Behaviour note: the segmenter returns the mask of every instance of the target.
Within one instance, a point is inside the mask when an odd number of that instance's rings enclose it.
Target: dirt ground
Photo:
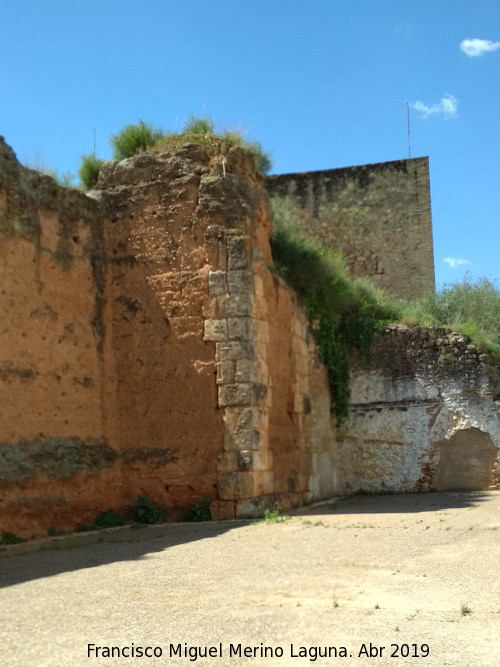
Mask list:
[[[233,522],[201,524],[173,524],[141,529],[120,529],[101,534],[77,535],[0,549],[0,562],[0,663],[6,667],[28,667],[98,665],[268,665],[272,667],[314,665],[404,665],[488,667],[500,664],[500,491],[481,493],[443,493],[412,495],[358,496],[304,511],[283,522],[254,524]]]

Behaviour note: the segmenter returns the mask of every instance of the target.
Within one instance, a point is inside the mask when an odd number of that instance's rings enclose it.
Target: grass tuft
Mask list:
[[[114,159],[119,160],[131,157],[145,151],[152,150],[158,142],[164,138],[165,134],[163,130],[159,128],[154,128],[151,123],[147,123],[141,120],[136,124],[129,124],[111,137],[110,142]]]
[[[98,178],[99,170],[104,161],[100,159],[93,154],[83,155],[81,159],[81,165],[78,174],[84,189],[89,190],[95,187]]]
[[[462,616],[466,616],[472,614],[472,610],[467,604],[463,603],[461,606],[461,614]]]
[[[209,155],[219,155],[223,143],[236,145],[250,152],[254,160],[256,171],[266,175],[272,167],[272,162],[270,154],[264,150],[258,141],[246,139],[239,131],[229,131],[215,132],[215,122],[208,117],[200,118],[191,115],[180,133],[167,132],[141,120],[136,124],[128,125],[119,132],[111,137],[111,145],[114,159],[120,160],[143,152],[154,151],[164,151],[179,148],[187,143],[197,143],[203,146]]]

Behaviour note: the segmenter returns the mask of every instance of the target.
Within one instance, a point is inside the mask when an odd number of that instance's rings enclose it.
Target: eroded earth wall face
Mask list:
[[[170,153],[145,155],[103,165],[96,190],[88,196],[56,186],[54,180],[21,167],[8,147],[2,143],[0,167],[1,299],[2,343],[0,362],[0,528],[25,535],[45,533],[49,527],[68,530],[92,522],[100,512],[111,507],[127,514],[136,497],[145,495],[174,517],[208,494],[213,518],[257,516],[278,502],[284,507],[333,494],[336,489],[336,452],[325,369],[319,362],[300,304],[289,288],[272,273],[269,240],[271,225],[266,192],[249,156],[235,147],[211,159],[199,146],[190,145]]]
[[[222,447],[223,423],[217,404],[215,377],[215,345],[203,340],[204,317],[203,304],[207,297],[209,272],[217,263],[217,246],[206,242],[205,233],[211,217],[200,215],[201,181],[210,174],[209,158],[195,146],[175,154],[143,155],[126,161],[106,163],[101,170],[96,195],[107,212],[104,221],[105,239],[108,258],[108,282],[106,294],[106,309],[110,323],[109,373],[116,390],[108,403],[108,438],[120,455],[123,477],[122,506],[130,505],[138,496],[146,495],[151,502],[165,508],[170,516],[192,506],[202,495],[215,493],[216,484],[216,452]]]
[[[412,298],[419,296],[424,290],[434,289],[434,267],[428,158],[416,158],[347,168],[271,176],[265,180],[270,196],[285,199],[294,206],[295,215],[306,231],[324,245],[344,254],[352,276],[358,278],[367,278],[386,291],[397,296]]]
[[[339,453],[339,471],[343,492],[363,491],[372,492],[411,492],[454,489],[467,490],[484,489],[499,483],[500,411],[500,367],[489,355],[479,352],[466,337],[438,327],[408,329],[402,326],[393,326],[379,337],[369,364],[358,359],[352,359],[351,372],[352,401],[349,418],[340,436]]]
[[[290,290],[272,274],[269,240],[271,225],[265,188],[248,155],[236,147],[210,159],[199,146],[190,145],[171,154],[147,155],[103,166],[96,195],[108,212],[105,224],[109,271],[107,302],[112,324],[112,355],[116,385],[116,419],[109,418],[110,440],[120,452],[127,496],[147,492],[153,501],[174,510],[186,509],[205,495],[210,495],[212,518],[255,517],[278,502],[284,507],[331,494],[335,487],[333,471],[336,452],[325,369],[319,363],[300,305]]]
[[[129,495],[146,492],[156,502],[175,511],[189,508],[203,496],[210,496],[213,517],[235,517],[237,502],[272,493],[272,475],[266,454],[265,365],[256,352],[258,341],[265,340],[265,328],[256,321],[255,261],[270,262],[269,241],[270,225],[266,193],[249,157],[238,148],[211,159],[200,146],[190,145],[171,154],[147,155],[104,166],[99,179],[100,197],[109,213],[105,227],[110,276],[108,306],[111,312],[117,397],[112,439],[122,451],[123,474]]]
[[[92,504],[115,504],[117,500],[117,455],[107,439],[102,399],[105,387],[103,298],[105,278],[104,256],[99,207],[83,194],[58,187],[51,178],[21,167],[10,148],[0,141],[0,323],[1,335],[0,358],[0,524],[3,530],[33,530],[45,516],[51,525],[75,526],[75,517],[85,522]]]

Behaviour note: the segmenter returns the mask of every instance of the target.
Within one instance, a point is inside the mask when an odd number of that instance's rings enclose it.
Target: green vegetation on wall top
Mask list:
[[[129,124],[117,133],[111,136],[110,143],[114,160],[121,160],[152,149],[165,136],[163,130],[154,127],[150,124],[141,120],[136,124]]]
[[[128,124],[110,138],[113,159],[122,160],[148,151],[165,151],[178,148],[188,143],[198,143],[204,146],[209,154],[216,154],[220,149],[221,141],[241,147],[250,152],[253,157],[256,171],[265,175],[272,169],[271,153],[265,151],[259,142],[247,139],[237,130],[228,130],[216,131],[214,121],[209,118],[199,118],[191,115],[180,132],[169,132],[142,120],[134,124]],[[81,189],[88,190],[96,186],[100,167],[104,161],[92,153],[82,155],[78,173]],[[38,158],[26,166],[51,177],[60,185],[66,187],[73,187],[74,174],[68,173],[61,174],[56,169],[49,167]]]
[[[270,239],[275,271],[289,283],[303,300],[311,329],[317,341],[320,358],[327,367],[333,412],[339,424],[347,417],[349,402],[349,371],[346,352],[350,349],[357,349],[363,356],[368,356],[376,333],[381,330],[385,322],[398,322],[416,326],[435,325],[454,329],[470,337],[478,347],[486,349],[494,356],[500,357],[500,289],[494,282],[484,278],[474,283],[466,277],[463,282],[445,286],[436,293],[429,291],[416,300],[397,299],[386,294],[367,281],[351,279],[342,254],[326,248],[303,233],[294,203],[287,198],[273,197],[270,201],[273,217],[274,231]]]
[[[100,167],[104,162],[93,154],[89,155],[83,155],[81,159],[81,165],[78,174],[84,189],[88,190],[96,186]]]
[[[74,175],[69,172],[61,173],[57,169],[52,167],[39,157],[37,156],[31,161],[25,161],[24,166],[28,168],[50,177],[60,186],[65,187],[72,187],[73,183]]]
[[[500,286],[492,280],[484,277],[474,281],[467,274],[463,281],[445,285],[435,293],[430,291],[423,294],[420,298],[413,300],[393,300],[398,316],[397,320],[411,326],[418,325],[424,326],[435,325],[449,328],[468,336],[477,347],[486,350],[495,357],[500,357]]]
[[[220,142],[224,141],[241,147],[249,151],[253,155],[256,171],[265,174],[269,172],[272,166],[270,154],[264,150],[259,142],[245,139],[239,132],[225,130],[221,132],[215,132],[215,123],[209,118],[198,118],[191,115],[180,133],[166,131],[142,120],[135,124],[129,124],[111,137],[110,142],[113,158],[117,160],[125,159],[145,152],[175,149],[187,143],[200,143],[211,154],[220,150]],[[87,190],[96,186],[99,168],[103,162],[94,155],[83,155],[79,175],[83,188]]]
[[[357,349],[364,355],[368,354],[376,332],[380,329],[382,321],[393,320],[396,313],[386,296],[366,281],[350,279],[345,261],[341,254],[326,248],[301,232],[300,223],[295,213],[294,205],[287,199],[271,198],[274,230],[270,240],[275,270],[291,285],[304,301],[309,322],[317,342],[320,357],[327,367],[332,404],[332,411],[336,416],[339,424],[347,417],[349,402],[349,372],[346,354],[348,349]]]

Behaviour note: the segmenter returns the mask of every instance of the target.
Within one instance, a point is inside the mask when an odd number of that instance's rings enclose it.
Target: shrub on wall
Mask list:
[[[263,149],[260,143],[254,140],[245,139],[241,133],[235,130],[233,131],[226,130],[219,135],[215,131],[215,124],[213,120],[209,118],[198,118],[191,115],[188,121],[183,128],[183,134],[208,135],[220,136],[222,140],[232,143],[245,149],[251,153],[254,160],[256,170],[260,173],[266,174],[272,169],[272,162],[270,154]]]
[[[215,124],[212,119],[206,117],[200,118],[191,115],[185,124],[181,133],[167,132],[141,120],[136,124],[129,124],[111,137],[110,142],[114,159],[121,160],[147,151],[175,149],[189,142],[201,143],[210,155],[215,155],[221,150],[221,142],[225,142],[239,146],[251,153],[257,171],[265,175],[272,169],[272,162],[270,154],[264,150],[259,142],[245,138],[237,131],[224,131],[220,133],[215,133]],[[87,182],[91,183],[91,176],[86,174]],[[95,182],[90,185],[84,185],[87,189],[94,186]],[[85,184],[81,175],[81,180]]]
[[[272,162],[271,155],[263,149],[260,143],[254,140],[247,140],[242,135],[235,131],[225,131],[222,136],[223,139],[243,148],[249,151],[253,157],[256,170],[263,175],[268,174],[272,167]]]
[[[141,120],[136,124],[129,124],[116,134],[111,137],[110,142],[114,159],[121,160],[151,149],[165,136],[164,131],[159,128],[155,128],[150,124]]]
[[[205,134],[215,134],[214,130],[215,126],[214,122],[208,118],[198,118],[191,115],[189,119],[185,125],[183,129],[183,133],[188,134],[202,135]]]
[[[88,190],[94,188],[97,182],[100,167],[103,163],[103,160],[99,159],[93,153],[88,155],[83,155],[81,159],[81,165],[78,174],[82,185],[85,190]]]
[[[493,356],[500,357],[500,285],[484,277],[474,282],[467,274],[463,281],[445,285],[436,292],[426,292],[420,298],[411,301],[405,300],[400,300],[396,303],[399,310],[399,320],[411,325],[422,325],[433,324],[451,328],[470,337],[477,346],[488,350]]]

